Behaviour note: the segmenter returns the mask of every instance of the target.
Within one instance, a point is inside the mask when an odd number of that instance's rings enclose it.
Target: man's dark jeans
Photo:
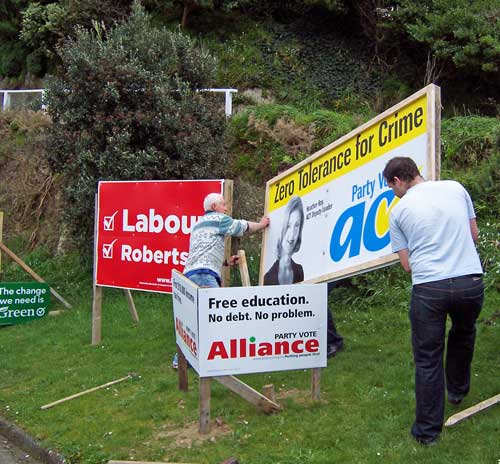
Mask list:
[[[442,429],[444,417],[445,382],[444,377],[443,358],[447,314],[451,317],[452,325],[448,335],[446,359],[446,386],[450,395],[461,398],[468,393],[470,385],[470,368],[473,355],[476,329],[475,324],[483,303],[483,285],[481,276],[463,276],[413,286],[410,308],[413,350],[415,365],[416,419],[411,432],[418,439],[429,439],[437,437]]]

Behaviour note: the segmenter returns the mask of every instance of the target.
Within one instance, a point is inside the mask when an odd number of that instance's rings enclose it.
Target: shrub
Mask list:
[[[457,0],[453,3],[446,0],[426,0],[418,4],[409,0],[402,0],[400,6],[397,10],[395,24],[405,30],[412,39],[417,42],[427,44],[435,56],[443,62],[472,72],[494,73],[498,71],[498,65],[500,58],[500,27],[498,19],[498,2],[494,0]]]
[[[442,126],[442,154],[445,168],[459,168],[476,167],[482,159],[488,158],[494,148],[500,149],[500,121],[496,118],[476,116],[461,116],[443,120]]]
[[[98,180],[211,178],[223,176],[226,153],[223,144],[225,121],[223,113],[216,110],[217,105],[210,103],[208,94],[198,93],[196,89],[210,87],[215,70],[215,60],[184,34],[154,28],[141,6],[135,3],[130,19],[108,32],[101,26],[96,25],[95,31],[80,30],[75,38],[67,42],[59,51],[63,65],[61,77],[51,77],[47,84],[46,100],[53,123],[49,136],[46,153],[53,170],[64,174],[66,182],[63,194],[66,204],[66,217],[73,236],[83,244],[90,245],[93,232],[94,200]]]
[[[245,173],[246,177],[256,181],[262,182],[275,175],[278,167],[281,163],[294,164],[349,132],[364,120],[363,116],[335,112],[326,110],[320,110],[309,113],[304,113],[292,106],[286,105],[261,105],[248,108],[244,111],[234,116],[231,121],[231,130],[233,147],[232,151],[236,153],[234,162],[237,170]]]
[[[117,21],[122,20],[129,15],[131,0],[87,0],[83,2],[78,2],[70,0],[63,0],[58,2],[28,2],[27,7],[22,10],[22,27],[19,34],[21,41],[31,52],[27,57],[27,71],[39,76],[43,76],[47,68],[51,69],[58,64],[56,48],[65,38],[74,36],[78,27],[90,29],[93,21],[99,21],[111,28]]]

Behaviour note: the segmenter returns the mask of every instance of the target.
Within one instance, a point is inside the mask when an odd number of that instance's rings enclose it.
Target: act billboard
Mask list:
[[[413,159],[426,179],[434,180],[439,177],[440,153],[440,88],[434,85],[430,85],[403,101],[269,181],[266,186],[265,212],[271,219],[270,227],[265,231],[261,255],[260,284],[277,284],[297,282],[322,282],[336,280],[397,262],[397,256],[391,252],[389,230],[389,213],[398,200],[381,174],[387,162],[395,156],[407,156]]]

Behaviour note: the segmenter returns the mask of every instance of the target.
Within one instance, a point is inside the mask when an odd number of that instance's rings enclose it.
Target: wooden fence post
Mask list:
[[[102,322],[101,318],[102,314],[102,296],[103,288],[95,283],[94,286],[94,290],[92,312],[92,345],[96,345],[100,343],[102,338],[101,329],[102,331]]]
[[[1,210],[0,213],[0,243],[2,243],[3,237],[3,216],[4,214]],[[0,252],[0,278],[1,278],[3,274],[2,267],[2,255]]]
[[[233,180],[224,180],[224,191],[223,195],[225,200],[227,210],[227,214],[231,216],[232,215],[233,191]],[[223,267],[222,272],[221,278],[223,287],[227,287],[230,286],[230,268],[230,266]],[[231,246],[232,242],[230,236],[226,236],[224,242],[224,257],[227,261],[231,255]]]
[[[314,368],[312,369],[311,370],[311,396],[313,401],[319,401],[320,399],[320,386],[321,372],[321,368]]]
[[[200,408],[199,427],[199,431],[201,434],[205,434],[209,433],[210,429],[210,417],[211,383],[211,377],[199,377]]]

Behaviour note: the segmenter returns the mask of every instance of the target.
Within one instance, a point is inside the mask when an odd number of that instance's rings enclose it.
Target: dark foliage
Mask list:
[[[19,40],[18,36],[21,26],[22,19],[21,10],[27,6],[28,0],[3,0],[0,4],[0,77],[14,77],[24,72],[25,68],[25,61],[29,51]]]
[[[153,28],[141,7],[135,5],[130,20],[108,32],[98,27],[95,32],[81,31],[59,51],[63,66],[63,75],[49,78],[46,98],[53,124],[46,152],[53,170],[64,174],[66,181],[64,192],[67,218],[73,234],[80,242],[90,244],[93,231],[94,198],[98,180],[137,179],[184,179],[222,176],[226,153],[223,144],[225,124],[224,117],[209,100],[206,94],[194,90],[210,86],[215,66],[214,59],[183,35]]]

